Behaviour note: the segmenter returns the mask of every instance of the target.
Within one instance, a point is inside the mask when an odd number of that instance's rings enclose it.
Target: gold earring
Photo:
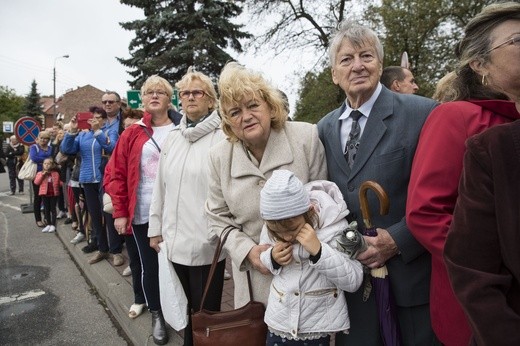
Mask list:
[[[482,75],[482,79],[481,81],[482,85],[486,86],[488,85],[488,81],[486,79],[486,75]]]

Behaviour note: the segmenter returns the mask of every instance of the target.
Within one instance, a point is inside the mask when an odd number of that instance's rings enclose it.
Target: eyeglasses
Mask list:
[[[485,52],[485,54],[487,54],[497,49],[507,45],[511,45],[520,46],[520,36],[516,36],[512,38],[507,40],[504,42],[492,48]]]
[[[191,96],[189,95],[193,95],[193,98],[198,99],[199,99],[205,96],[207,94],[202,90],[196,90],[188,91],[190,90],[186,90],[184,91],[180,91],[179,93],[179,97],[182,99],[187,99]]]
[[[144,96],[155,96],[153,95],[162,96],[166,96],[168,95],[166,91],[158,90],[149,90],[144,92]]]
[[[110,105],[115,103],[119,101],[111,100],[102,100],[102,102],[101,100],[102,104],[107,105],[105,104],[110,104]]]

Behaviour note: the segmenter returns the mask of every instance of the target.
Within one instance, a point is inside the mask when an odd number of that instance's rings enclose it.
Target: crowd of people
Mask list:
[[[200,306],[218,238],[224,233],[228,236],[203,308],[220,311],[226,258],[231,262],[234,284],[234,302],[236,309],[250,302],[249,279],[254,300],[265,304],[266,345],[328,345],[335,334],[335,345],[520,345],[520,272],[518,214],[520,143],[520,14],[520,4],[514,1],[489,5],[468,22],[456,51],[458,65],[438,84],[434,99],[413,95],[419,88],[410,70],[394,65],[383,70],[384,49],[374,30],[349,20],[343,21],[330,41],[329,54],[332,80],[345,94],[345,102],[315,124],[290,121],[286,96],[259,73],[234,62],[227,63],[219,76],[217,89],[209,77],[190,68],[176,85],[183,108],[179,114],[170,104],[174,86],[158,75],[150,76],[141,87],[143,110],[122,110],[119,94],[107,91],[101,99],[102,107],[93,106],[86,129],[74,115],[68,124],[41,132],[26,154],[38,167],[33,183],[35,223],[46,232],[56,231],[56,219],[64,216],[76,234],[71,243],[88,242],[82,251],[93,254],[90,265],[110,258],[115,266],[124,265],[123,246],[127,249],[134,296],[128,318],[140,316],[146,308],[151,312],[153,342],[164,345],[169,339],[160,299],[158,252],[166,251],[188,301],[188,316]],[[391,206],[385,215],[373,213],[369,221],[359,189],[366,180],[380,184]],[[25,151],[14,136],[5,150],[12,194],[25,191],[16,174]],[[361,237],[365,247],[353,257],[338,245],[338,238],[354,228],[361,233],[368,221],[376,227]],[[385,268],[390,297],[381,298],[371,271]],[[390,334],[383,321],[385,298],[392,307],[393,330]],[[184,345],[193,345],[190,317],[184,332]],[[375,210],[381,202],[377,194],[367,194],[367,204]],[[104,194],[112,208],[102,201]]]

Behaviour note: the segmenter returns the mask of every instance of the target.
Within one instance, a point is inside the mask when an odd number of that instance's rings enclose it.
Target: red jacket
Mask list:
[[[46,196],[48,191],[47,176],[44,177],[42,170],[36,174],[34,181],[35,185],[40,185],[39,192],[39,196]],[[55,171],[51,171],[52,184],[53,188],[53,192],[52,196],[59,196],[60,194],[62,183],[60,177],[59,172]]]
[[[105,190],[111,196],[114,210],[113,215],[114,219],[121,217],[128,217],[128,221],[127,234],[131,234],[131,226],[137,199],[137,189],[140,178],[140,163],[143,146],[150,138],[144,130],[145,125],[148,129],[151,136],[153,134],[153,130],[151,126],[151,114],[145,113],[143,118],[123,131],[115,147],[111,157],[110,163],[107,167],[110,178],[108,184],[104,182]]]
[[[495,125],[513,121],[520,118],[513,102],[496,100],[473,100],[468,102],[460,101],[444,103],[433,110],[427,119],[421,133],[412,168],[408,191],[407,208],[407,223],[410,230],[417,239],[432,255],[432,275],[430,287],[430,303],[432,326],[439,340],[446,345],[468,345],[471,334],[467,320],[451,288],[443,258],[443,250],[458,194],[458,185],[462,170],[466,139]]]

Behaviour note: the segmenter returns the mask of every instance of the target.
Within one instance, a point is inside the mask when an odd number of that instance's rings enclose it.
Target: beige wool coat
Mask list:
[[[271,275],[264,275],[253,269],[246,257],[253,246],[258,244],[263,224],[259,209],[260,190],[275,169],[286,169],[292,171],[304,184],[310,181],[327,179],[327,168],[324,150],[319,138],[316,125],[300,122],[287,122],[283,129],[271,131],[261,162],[258,166],[250,160],[242,142],[221,141],[210,150],[210,162],[209,193],[206,206],[212,236],[219,236],[225,227],[230,225],[235,228],[229,236],[225,248],[232,261],[235,292],[234,296],[236,308],[244,306],[249,300],[246,270],[252,268],[251,272],[254,300],[267,304]]]

